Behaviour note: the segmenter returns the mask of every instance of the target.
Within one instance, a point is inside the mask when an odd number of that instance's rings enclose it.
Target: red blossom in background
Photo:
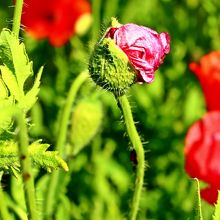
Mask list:
[[[195,178],[195,177],[209,184],[209,187],[201,190],[201,194],[202,198],[212,204],[217,201],[217,190],[220,189],[220,111],[213,111],[205,114],[203,118],[196,122],[188,131],[185,141],[185,147],[184,151],[185,155],[185,168],[187,172],[191,177]]]
[[[75,32],[75,26],[78,19],[83,15],[91,12],[90,5],[87,0],[25,0],[25,5],[23,8],[22,23],[25,27],[25,29],[29,35],[36,39],[41,39],[48,38],[50,43],[55,46],[60,46],[66,43],[71,37]]]
[[[170,50],[170,38],[169,34],[164,32],[159,34],[155,31],[149,28],[143,26],[139,26],[135,24],[128,24],[118,27],[113,27],[109,29],[105,37],[108,37],[115,40],[116,45],[120,47],[128,57],[132,65],[136,71],[138,75],[137,76],[137,82],[145,82],[149,83],[153,81],[154,77],[154,72],[158,69],[164,58],[166,54],[168,54]]]
[[[215,204],[217,203],[218,195],[218,190],[220,190],[220,184],[219,186],[215,186],[211,185],[211,186],[205,188],[200,191],[201,197],[209,203],[211,204]]]
[[[199,64],[194,63],[194,62],[189,65],[190,70],[194,72],[198,78],[201,84],[201,86],[203,90],[206,102],[207,107],[209,111],[214,110],[220,110],[220,58],[220,52],[216,51],[214,51],[202,57]]]

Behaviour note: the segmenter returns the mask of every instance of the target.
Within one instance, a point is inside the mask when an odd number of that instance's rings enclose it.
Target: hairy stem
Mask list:
[[[126,96],[124,94],[123,96],[117,97],[118,102],[123,114],[128,134],[129,137],[133,147],[136,152],[137,158],[137,171],[136,176],[135,187],[132,201],[131,206],[130,216],[129,220],[136,220],[139,206],[142,188],[143,187],[144,177],[145,166],[144,151],[142,143],[135,126],[130,105]]]
[[[60,152],[62,154],[64,154],[65,149],[65,145],[67,134],[68,125],[71,113],[72,105],[74,102],[77,93],[80,87],[83,83],[88,77],[88,72],[82,72],[73,82],[69,91],[66,101],[65,105],[64,105],[60,121],[57,140],[56,146],[56,150]],[[55,171],[51,176],[49,183],[48,191],[46,196],[45,203],[45,216],[48,220],[52,215],[54,210],[55,205],[57,202],[61,186],[61,184],[59,184],[60,180],[62,181],[61,175],[63,177],[63,173],[59,171]]]
[[[19,134],[19,155],[21,167],[21,172],[23,181],[25,197],[25,200],[28,212],[29,218],[32,220],[36,220],[38,219],[38,215],[36,205],[35,195],[34,180],[31,167],[31,162],[30,158],[28,154],[28,135],[26,123],[25,118],[25,114],[19,109],[16,115],[16,119],[20,129]]]
[[[196,216],[199,220],[203,220],[202,212],[201,203],[200,188],[199,180],[196,178],[193,179],[196,181],[197,187],[197,205],[198,203],[197,212],[197,216]]]
[[[8,220],[10,219],[10,215],[8,211],[7,204],[5,202],[4,194],[2,188],[2,187],[0,184],[0,216],[2,220]],[[0,182],[1,184],[1,179],[2,179],[3,172],[1,170],[0,175]]]
[[[13,19],[13,23],[12,30],[15,34],[16,37],[20,36],[19,35],[21,21],[21,17],[23,4],[23,0],[16,0],[14,13]]]
[[[26,204],[28,212],[28,214],[31,220],[37,220],[38,216],[36,207],[35,194],[34,181],[31,169],[31,163],[30,159],[28,155],[28,135],[26,123],[25,119],[25,115],[20,109],[16,114],[16,119],[20,129],[19,136],[19,155],[21,166],[21,170],[24,187],[25,199]],[[12,30],[17,38],[19,37],[20,26],[21,22],[21,17],[23,4],[23,0],[16,0],[14,13]]]

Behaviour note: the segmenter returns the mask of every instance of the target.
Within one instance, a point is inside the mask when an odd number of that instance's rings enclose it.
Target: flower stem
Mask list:
[[[145,166],[144,151],[142,143],[135,126],[134,122],[130,105],[126,95],[122,95],[124,96],[117,97],[118,102],[123,114],[128,134],[129,137],[133,147],[136,152],[137,158],[137,170],[136,177],[135,186],[131,207],[130,216],[129,220],[136,220],[139,206],[142,188],[143,187],[144,177]]]
[[[16,37],[20,36],[19,35],[20,25],[21,21],[21,17],[23,4],[23,0],[16,0],[14,14],[13,19],[13,23],[12,30],[15,34]]]
[[[34,182],[33,175],[31,169],[31,161],[28,154],[28,136],[26,123],[25,118],[25,114],[19,109],[16,115],[16,118],[20,129],[19,134],[19,155],[21,166],[21,170],[24,187],[25,199],[26,204],[29,216],[31,220],[36,220],[38,219],[38,215],[36,207],[35,195]]]
[[[201,203],[200,188],[199,180],[196,178],[193,179],[196,181],[197,187],[197,202],[198,206],[197,211],[197,216],[199,220],[203,220],[202,211]]]
[[[69,119],[71,114],[72,105],[75,99],[77,93],[79,89],[82,84],[88,77],[88,72],[84,71],[76,78],[72,84],[68,94],[66,102],[64,106],[63,111],[61,118],[58,134],[57,142],[56,146],[56,150],[60,152],[62,155],[64,152],[64,150],[67,133]]]
[[[88,72],[82,72],[73,82],[69,91],[65,105],[64,105],[60,121],[56,146],[56,150],[60,152],[63,155],[65,152],[65,144],[67,133],[68,125],[71,113],[72,105],[75,100],[76,95],[80,87],[83,83],[88,77]],[[48,192],[45,199],[45,215],[46,219],[50,219],[53,213],[55,204],[56,204],[59,196],[61,185],[60,183],[59,185],[60,179],[62,182],[63,175],[60,171],[56,171],[52,173],[49,183]]]
[[[0,184],[0,216],[2,220],[8,220],[10,219],[10,215],[8,211],[7,206],[5,202],[4,194],[2,188]],[[3,173],[1,170],[0,175],[0,183],[2,178]]]
[[[21,171],[23,180],[25,196],[25,200],[28,212],[31,220],[37,220],[38,216],[36,207],[35,194],[34,181],[31,169],[31,163],[30,159],[28,155],[28,135],[25,118],[25,114],[20,110],[17,111],[16,118],[20,129],[19,136],[19,155],[21,166]],[[12,30],[17,38],[19,37],[20,26],[21,22],[21,17],[23,4],[23,0],[16,0],[14,13]]]

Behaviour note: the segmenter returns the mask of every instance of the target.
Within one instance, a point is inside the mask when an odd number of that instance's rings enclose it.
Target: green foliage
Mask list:
[[[49,144],[41,144],[41,140],[40,140],[32,143],[29,147],[29,154],[32,159],[33,162],[37,165],[44,168],[49,172],[50,172],[54,169],[57,169],[58,167],[62,168],[66,171],[68,171],[68,167],[65,161],[60,157],[58,152],[56,151],[47,151]]]
[[[0,89],[1,93],[0,98],[0,108],[1,112],[0,117],[0,134],[9,129],[12,123],[12,119],[14,110],[16,109],[12,107],[16,105],[25,111],[27,111],[33,106],[36,101],[39,90],[40,80],[43,68],[41,67],[34,82],[32,86],[29,85],[29,87],[26,92],[27,80],[33,75],[32,64],[29,60],[23,43],[20,43],[19,41],[10,30],[6,29],[2,29],[0,36],[0,63],[1,61],[0,70]]]
[[[1,77],[0,79],[0,91],[1,91],[0,95],[0,99],[4,99],[4,98],[8,97],[8,91],[6,86]]]
[[[4,99],[1,99],[0,97],[0,113],[1,111],[0,118],[0,137],[3,132],[9,129],[12,122],[13,109],[12,107],[14,104],[14,100],[12,96],[9,97]]]
[[[26,111],[28,111],[33,105],[36,102],[39,89],[40,80],[43,68],[41,67],[37,75],[37,77],[32,87],[29,88],[28,91],[24,91],[25,89],[25,84],[28,78],[33,75],[32,62],[29,61],[25,48],[23,43],[20,43],[18,39],[16,38],[14,34],[7,29],[3,29],[0,35],[0,58],[2,63],[4,63],[0,67],[2,78],[5,84],[9,91],[10,95],[14,97],[14,98],[18,104],[18,106]]]
[[[49,172],[50,172],[55,169],[62,168],[66,171],[68,171],[68,167],[64,160],[58,155],[58,152],[54,151],[47,151],[47,150],[49,146],[48,144],[42,144],[40,140],[34,142],[30,145],[28,149],[28,153],[32,159],[33,165],[44,168],[45,169]],[[16,142],[12,141],[2,141],[0,144],[0,170],[1,170],[15,174],[17,177],[19,170],[20,172],[20,166],[18,154],[18,145]]]

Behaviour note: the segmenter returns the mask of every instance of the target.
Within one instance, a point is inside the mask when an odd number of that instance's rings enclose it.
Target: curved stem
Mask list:
[[[56,65],[58,76],[57,74],[55,85],[56,89],[59,94],[61,94],[65,92],[66,84],[69,74],[69,66],[68,61],[69,63],[67,56],[66,56],[64,47],[59,47],[61,48],[55,48],[55,57],[54,64]]]
[[[75,99],[77,93],[79,89],[82,84],[88,77],[88,72],[84,71],[86,72],[82,72],[73,82],[69,91],[66,102],[64,106],[61,118],[58,134],[56,146],[56,150],[63,154],[65,142],[67,134],[68,124],[71,113],[72,105]]]
[[[21,22],[21,17],[23,4],[23,0],[16,0],[15,7],[15,9],[13,19],[13,23],[12,30],[15,34],[16,37],[20,36],[19,35],[20,26]]]
[[[138,165],[137,163],[137,170],[136,177],[135,186],[131,207],[130,216],[129,220],[136,220],[139,206],[142,188],[143,187],[144,177],[145,166],[144,151],[142,143],[135,126],[132,114],[130,105],[126,96],[124,94],[123,96],[117,97],[118,102],[123,114],[129,138],[135,151],[136,151]]]
[[[64,105],[60,121],[56,146],[56,150],[63,154],[65,153],[65,144],[67,133],[68,125],[71,113],[72,105],[75,100],[76,95],[80,87],[83,83],[88,77],[88,72],[82,72],[73,82],[69,91],[65,105]],[[54,210],[55,203],[56,204],[58,199],[61,186],[59,183],[63,178],[63,172],[57,171],[56,171],[52,173],[49,183],[48,191],[45,200],[45,218],[49,220],[52,215]]]
[[[2,188],[0,184],[0,215],[2,220],[9,220],[10,218],[9,212],[8,211],[7,204],[5,202],[4,194]],[[3,173],[1,170],[0,175],[0,183],[2,178]]]
[[[29,215],[31,220],[36,220],[38,219],[38,215],[36,206],[35,193],[33,173],[31,167],[31,162],[30,158],[28,154],[28,136],[26,123],[25,118],[25,114],[19,109],[16,115],[16,118],[20,129],[19,134],[19,155],[21,166],[21,170],[24,187],[25,196],[25,200],[28,212]]]

